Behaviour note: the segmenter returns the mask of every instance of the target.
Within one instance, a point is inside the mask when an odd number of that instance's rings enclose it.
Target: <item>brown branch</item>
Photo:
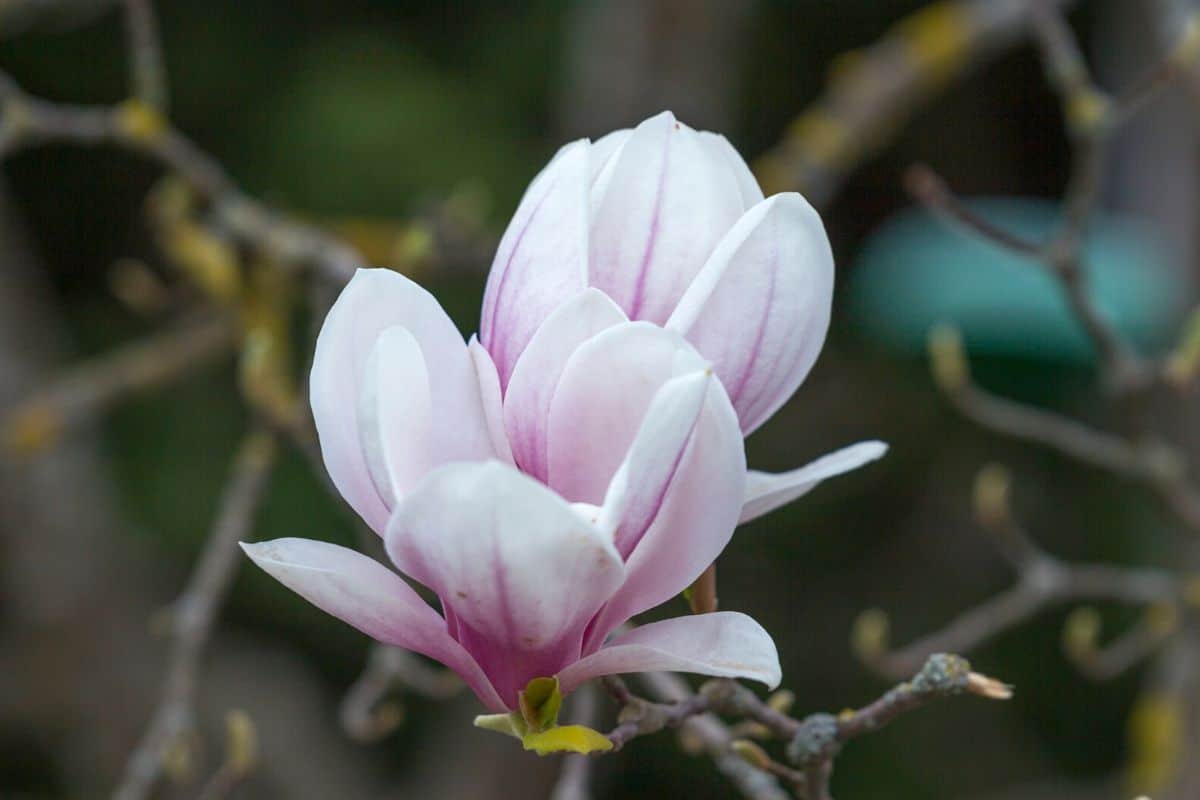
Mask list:
[[[210,637],[219,611],[239,562],[238,542],[249,538],[255,517],[264,495],[275,459],[276,443],[272,435],[256,430],[248,434],[240,446],[211,531],[186,587],[170,610],[170,644],[166,677],[160,703],[143,737],[127,762],[124,777],[112,796],[114,800],[141,800],[148,798],[164,769],[164,761],[175,747],[186,746],[182,740],[194,729],[194,697],[200,658]]]
[[[1082,463],[1140,480],[1156,491],[1183,522],[1193,529],[1200,530],[1200,490],[1188,476],[1184,454],[1166,442],[1132,440],[1094,429],[1073,419],[994,395],[973,382],[961,337],[954,328],[940,326],[931,333],[929,343],[931,366],[937,384],[959,412],[982,427],[1013,438],[1045,446]]]
[[[666,728],[675,728],[691,717],[707,711],[710,707],[708,698],[690,692],[674,703],[651,703],[635,696],[628,690],[623,681],[615,676],[608,676],[603,682],[608,691],[623,704],[617,726],[606,736],[618,750],[634,738],[658,732]]]
[[[834,715],[821,713],[798,721],[730,679],[711,679],[695,694],[676,676],[653,673],[641,676],[659,703],[636,697],[620,678],[608,677],[601,682],[622,706],[618,727],[607,735],[618,748],[632,739],[670,727],[679,727],[684,741],[694,736],[699,749],[706,751],[747,798],[785,797],[779,782],[780,778],[795,787],[806,800],[828,800],[828,782],[835,758],[848,741],[883,727],[900,715],[920,707],[936,698],[969,692],[993,699],[1008,699],[1012,691],[1003,684],[972,671],[964,658],[937,653],[928,657],[919,673],[861,710]],[[787,742],[787,758],[796,769],[772,761],[760,747],[739,739],[713,713],[749,722],[759,725],[767,736]]]
[[[589,788],[593,759],[584,754],[570,753],[563,758],[559,774],[550,796],[550,800],[590,800],[592,795]],[[587,684],[574,693],[574,704],[570,722],[591,727],[595,725],[595,719],[598,709],[597,692],[593,684]]]
[[[219,163],[173,127],[155,110],[136,99],[114,107],[83,106],[55,103],[28,96],[8,75],[0,71],[0,158],[28,147],[54,143],[81,146],[113,145],[140,155],[182,178],[190,187],[211,204],[217,220],[234,238],[270,255],[276,261],[290,267],[312,268],[337,285],[343,285],[358,267],[366,266],[358,254],[341,242],[320,231],[271,210],[241,192]]]
[[[923,7],[896,25],[875,44],[845,56],[836,66],[823,95],[792,122],[782,140],[756,163],[755,171],[768,194],[786,190],[801,190],[818,208],[828,201],[851,169],[880,150],[924,101],[974,68],[1026,38],[1032,5],[1037,0],[946,0]],[[1071,5],[1070,0],[1055,0],[1055,5]]]
[[[207,314],[178,324],[144,340],[130,344],[66,370],[0,418],[0,441],[9,452],[28,454],[47,447],[64,434],[96,418],[132,395],[159,387],[184,376],[231,350],[236,338],[236,326],[226,315]]]
[[[877,611],[860,616],[854,636],[856,653],[875,672],[894,680],[909,674],[934,652],[968,653],[983,643],[1019,625],[1052,606],[1081,601],[1107,601],[1136,606],[1173,607],[1180,602],[1183,590],[1178,579],[1167,570],[1122,567],[1103,564],[1071,564],[1062,562],[1040,549],[1013,517],[1008,506],[1007,477],[998,475],[999,468],[989,467],[981,472],[975,491],[976,511],[982,525],[992,533],[1005,557],[1017,572],[1017,582],[1010,588],[961,613],[941,629],[895,651],[888,646],[888,621]]]
[[[1166,56],[1136,79],[1118,95],[1114,103],[1112,125],[1117,126],[1132,118],[1179,78],[1195,66],[1200,53],[1200,19],[1193,14],[1184,24],[1183,29],[1171,50]]]
[[[1140,622],[1105,646],[1099,647],[1091,640],[1099,631],[1099,621],[1094,610],[1085,608],[1077,609],[1068,619],[1064,629],[1064,649],[1077,670],[1086,677],[1097,682],[1112,680],[1133,668],[1157,651],[1177,632],[1175,606],[1163,604],[1151,608]],[[1082,626],[1091,629],[1082,631],[1083,637],[1078,636],[1081,612],[1087,617]]]
[[[828,782],[835,758],[845,743],[863,734],[880,729],[901,714],[920,707],[934,698],[969,692],[994,699],[1008,699],[1012,691],[1005,685],[970,670],[969,663],[957,656],[933,654],[915,678],[892,689],[880,699],[858,711],[839,714],[815,714],[798,721],[730,679],[711,679],[695,694],[676,676],[654,673],[641,676],[658,703],[635,696],[621,679],[611,675],[600,682],[621,706],[618,726],[607,735],[617,749],[635,738],[669,728],[680,728],[685,747],[690,737],[696,749],[706,751],[746,798],[773,798],[786,796],[778,781],[786,781],[808,800],[828,800]],[[739,728],[755,725],[768,737],[787,742],[787,757],[795,769],[773,761],[759,746],[737,738],[714,714],[740,719]]]
[[[210,778],[197,796],[197,800],[220,800],[229,796],[243,783],[252,770],[258,758],[257,734],[249,715],[240,710],[233,710],[226,715],[226,755],[222,764]]]
[[[355,739],[366,742],[376,741],[395,730],[403,720],[403,708],[397,703],[385,703],[386,696],[397,689],[406,690],[435,699],[446,699],[459,693],[463,686],[461,680],[451,671],[431,666],[409,651],[385,645],[374,645],[370,652],[367,666],[343,699],[340,710],[342,726]]]
[[[1178,480],[1182,469],[1182,460],[1171,450],[1151,444],[1135,444],[1121,437],[1092,428],[1071,418],[1019,403],[991,393],[970,382],[946,395],[959,412],[982,427],[1007,436],[1047,447],[1084,464],[1156,484]]]
[[[162,113],[166,113],[168,100],[166,76],[156,17],[151,0],[123,0],[130,64],[130,84],[136,97],[148,107]]]
[[[1039,245],[1023,238],[995,224],[978,214],[953,193],[945,181],[933,170],[925,164],[917,164],[907,168],[903,179],[906,190],[933,214],[944,221],[954,224],[990,243],[1003,249],[1034,258],[1039,252]]]
[[[680,737],[689,751],[706,753],[720,772],[724,775],[741,795],[749,800],[785,800],[788,796],[774,775],[749,763],[732,749],[733,737],[726,725],[712,713],[699,713],[680,721]],[[662,703],[677,704],[689,702],[693,694],[685,681],[676,675],[661,673],[648,673],[640,676],[650,694]]]
[[[1122,394],[1144,389],[1158,377],[1158,370],[1143,361],[1096,305],[1089,292],[1083,254],[1086,232],[1099,199],[1104,161],[1115,124],[1182,67],[1195,59],[1200,48],[1200,27],[1191,24],[1173,51],[1128,94],[1114,101],[1095,84],[1058,3],[1041,0],[1033,3],[1033,26],[1051,86],[1058,92],[1073,145],[1072,167],[1063,198],[1063,219],[1049,241],[1039,245],[1021,238],[976,215],[950,192],[944,182],[925,166],[912,169],[905,180],[910,192],[937,216],[961,224],[985,240],[1018,254],[1038,261],[1057,278],[1072,311],[1098,353],[1110,384]]]
[[[806,779],[806,800],[830,800],[828,782],[832,773],[834,760],[846,743],[861,735],[879,730],[901,715],[917,709],[939,698],[969,693],[992,699],[1006,699],[1011,697],[1011,689],[995,680],[971,671],[969,663],[960,657],[946,654],[932,654],[913,678],[895,687],[874,702],[856,711],[837,714],[813,714],[800,723],[787,748],[789,760],[803,771]]]

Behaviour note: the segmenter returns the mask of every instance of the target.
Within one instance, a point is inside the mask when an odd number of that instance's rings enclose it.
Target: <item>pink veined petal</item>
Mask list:
[[[359,431],[363,453],[370,473],[383,500],[391,508],[433,465],[430,452],[432,427],[432,403],[426,366],[417,340],[408,329],[394,325],[381,333],[369,357],[364,372],[359,415]]]
[[[550,406],[546,441],[548,461],[547,484],[569,501],[600,504],[613,477],[624,458],[656,391],[671,378],[706,368],[706,363],[680,335],[644,322],[628,322],[605,329],[578,347],[566,363]]]
[[[373,560],[350,549],[323,542],[296,538],[286,538],[255,544],[242,544],[243,550],[258,566],[314,605],[379,641],[417,652],[443,663],[464,679],[485,706],[495,711],[505,711],[506,707],[474,659],[448,634],[442,617],[419,597],[414,590],[397,575]]]
[[[363,438],[358,417],[365,370],[370,355],[382,331],[398,325],[408,329],[419,344],[425,362],[430,365],[429,384],[434,429],[430,445],[442,460],[487,458],[492,450],[481,410],[477,382],[463,339],[434,298],[412,281],[388,269],[359,270],[330,309],[317,340],[310,382],[311,403],[325,463],[333,483],[356,512],[377,532],[384,531],[390,511],[372,479],[362,448]]]
[[[590,653],[600,646],[607,634],[632,617],[662,603],[683,591],[713,562],[729,542],[737,523],[743,497],[746,467],[743,439],[732,407],[719,381],[709,381],[703,411],[662,499],[654,519],[626,558],[626,579],[590,626],[583,652]]]
[[[669,380],[655,395],[624,460],[608,487],[598,523],[603,531],[614,531],[614,543],[623,558],[627,558],[657,515],[684,458],[685,453],[699,422],[712,377],[711,371],[707,369]]]
[[[609,539],[545,486],[498,462],[447,465],[433,472],[411,493],[394,515],[385,539],[389,555],[400,570],[437,592],[458,623],[458,640],[472,653],[508,705],[516,703],[516,693],[532,678],[552,675],[578,657],[586,623],[623,580],[623,564]]]
[[[715,158],[726,163],[732,174],[741,194],[743,210],[747,210],[763,200],[764,196],[760,187],[749,167],[741,156],[723,135],[701,130],[699,134],[703,144]]]
[[[832,252],[819,216],[799,194],[789,193],[771,197],[747,211],[721,241],[672,314],[666,326],[681,332],[712,362],[738,412],[742,428],[747,435],[768,419],[794,392],[811,369],[823,345],[830,318],[834,273]]]
[[[590,144],[584,139],[563,147],[551,163],[530,185],[501,241],[488,278],[483,303],[479,339],[490,353],[497,368],[502,388],[506,387],[516,361],[538,327],[555,308],[587,285],[588,231],[588,194],[590,182]]]
[[[742,194],[735,177],[724,159],[716,159],[696,131],[678,122],[669,111],[642,122],[625,141],[611,167],[611,175],[606,168],[592,194],[593,219],[590,237],[589,282],[611,296],[632,319],[663,324],[725,231],[729,229],[743,212]]]
[[[594,653],[565,668],[558,676],[563,691],[568,692],[593,678],[613,674],[654,671],[685,672],[722,677],[746,678],[765,683],[770,690],[777,687],[781,679],[781,669],[775,644],[768,633],[752,618],[738,612],[716,612],[673,618],[639,627],[614,639]]]
[[[489,353],[473,335],[468,344],[468,351],[475,367],[479,384],[484,417],[494,452],[500,461],[510,464],[514,463],[510,442],[504,426],[502,394],[497,371]]]
[[[504,424],[512,444],[515,461],[525,473],[545,482],[547,475],[547,429],[552,399],[567,361],[581,344],[601,331],[626,321],[625,315],[613,301],[597,289],[585,289],[552,313],[539,328],[516,363],[504,399]]]
[[[887,453],[888,447],[885,443],[877,441],[865,441],[830,453],[802,467],[783,473],[775,474],[752,470],[747,473],[745,497],[739,524],[753,520],[795,500],[807,493],[826,479],[855,469],[880,458]]]

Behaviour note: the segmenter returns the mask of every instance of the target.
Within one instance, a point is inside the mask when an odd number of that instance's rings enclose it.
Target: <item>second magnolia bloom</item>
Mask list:
[[[592,143],[584,139],[565,146],[529,187],[501,242],[487,283],[479,339],[492,355],[505,386],[522,352],[546,317],[588,285],[604,292],[632,320],[644,320],[680,332],[709,360],[728,391],[745,434],[757,428],[795,391],[815,362],[829,325],[834,269],[831,249],[819,216],[798,193],[784,193],[765,199],[744,161],[723,136],[691,129],[666,111],[633,129],[614,132]]]

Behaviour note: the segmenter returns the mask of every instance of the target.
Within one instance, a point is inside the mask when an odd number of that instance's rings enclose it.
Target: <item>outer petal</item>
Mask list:
[[[417,340],[408,329],[394,325],[381,333],[368,359],[363,378],[363,387],[360,395],[359,428],[362,449],[369,471],[382,499],[390,507],[431,468],[432,401],[427,368]]]
[[[804,495],[825,479],[850,471],[880,458],[887,452],[888,447],[885,443],[877,441],[865,441],[828,454],[807,465],[785,473],[774,474],[751,470],[747,476],[745,498],[739,523],[744,523],[764,515]]]
[[[706,368],[706,363],[680,335],[643,322],[632,322],[608,328],[581,345],[568,359],[550,406],[547,437],[548,485],[569,501],[601,504],[608,486],[630,446],[656,391],[672,377]]]
[[[775,644],[767,632],[752,618],[738,612],[718,612],[670,619],[639,627],[615,639],[596,652],[565,669],[558,676],[564,693],[593,678],[611,674],[653,671],[677,671],[724,677],[747,678],[759,681],[774,689],[781,681],[781,669]]]
[[[719,240],[743,212],[742,191],[726,161],[716,157],[697,132],[677,122],[669,111],[644,121],[622,145],[609,174],[601,173],[600,192],[593,191],[593,216],[590,240],[589,282],[609,294],[632,318],[663,324]]]
[[[434,418],[431,445],[442,460],[483,459],[492,451],[482,415],[477,381],[461,335],[432,296],[407,278],[386,269],[359,270],[330,310],[317,339],[310,382],[312,407],[325,463],[332,480],[346,500],[371,527],[380,532],[386,527],[389,509],[373,482],[361,445],[363,437],[358,417],[367,361],[381,332],[399,325],[409,330],[419,345],[426,363],[430,365],[429,382]]]
[[[586,289],[554,311],[539,328],[518,360],[511,377],[504,401],[504,423],[513,446],[515,460],[524,472],[545,481],[547,476],[547,433],[551,402],[568,359],[581,344],[601,331],[626,321],[625,315],[613,301],[597,289]]]
[[[711,361],[739,413],[743,431],[749,434],[767,419],[788,399],[811,369],[823,344],[830,318],[834,270],[831,249],[819,216],[798,193],[776,195],[751,208],[724,237],[679,304],[666,325],[683,333]]]
[[[511,447],[504,425],[502,395],[497,369],[489,353],[473,335],[468,344],[468,351],[475,367],[479,384],[484,417],[493,449],[498,459],[509,464],[514,463]]]
[[[461,676],[486,706],[498,712],[506,708],[477,663],[447,632],[443,619],[429,606],[397,575],[373,560],[352,550],[324,542],[295,538],[287,538],[255,544],[242,544],[242,548],[258,566],[313,604],[377,640],[417,652],[441,662]]]
[[[587,282],[589,159],[590,146],[585,139],[565,146],[529,187],[501,241],[489,275],[484,297],[479,339],[493,357],[502,386],[506,386],[517,359],[539,326],[558,305],[585,287]]]
[[[719,381],[709,381],[703,411],[651,524],[626,559],[626,580],[589,628],[584,651],[589,653],[600,646],[607,634],[633,616],[672,598],[693,582],[718,556],[733,535],[741,507],[746,472],[743,442],[735,414]]]
[[[388,528],[386,542],[389,555],[402,571],[435,590],[457,620],[459,641],[475,656],[509,706],[515,702],[517,693],[531,678],[551,675],[578,657],[583,631],[589,619],[621,583],[624,565],[611,542],[560,498],[539,483],[497,462],[449,465],[432,472],[401,505]]]
[[[656,517],[683,461],[685,453],[700,420],[712,375],[709,369],[670,380],[655,395],[625,459],[610,484],[600,514],[601,529],[614,531],[614,542],[622,557],[627,558]]]
[[[709,151],[713,158],[723,161],[732,173],[740,192],[744,209],[748,209],[765,199],[762,191],[752,172],[742,157],[723,135],[702,130],[699,134],[703,144]]]

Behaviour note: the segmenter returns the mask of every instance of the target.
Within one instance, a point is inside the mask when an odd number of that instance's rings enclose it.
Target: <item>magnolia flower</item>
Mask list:
[[[757,429],[794,393],[814,364],[829,326],[834,270],[831,248],[819,216],[799,193],[782,193],[765,199],[746,163],[722,135],[690,129],[665,111],[630,130],[619,130],[592,142],[583,139],[564,146],[529,186],[498,248],[484,295],[479,340],[495,362],[502,391],[517,379],[520,362],[546,320],[587,286],[600,291],[630,320],[645,320],[682,335],[709,361],[728,394],[745,436]],[[865,442],[834,453],[806,467],[779,475],[751,471],[741,521],[748,521],[800,496],[822,480],[880,457],[887,450],[880,442]],[[536,474],[543,468],[536,455],[514,444],[517,465]]]
[[[821,480],[882,455],[880,443],[858,444],[783,475],[747,472],[742,439],[783,403],[811,368],[827,328],[833,265],[819,218],[797,194],[763,199],[744,164],[723,138],[682,128],[668,113],[596,142],[568,145],[532,184],[501,244],[485,298],[481,338],[465,341],[433,297],[403,276],[384,270],[360,270],[331,309],[318,339],[311,378],[311,401],[326,467],[341,495],[383,539],[394,570],[349,549],[310,540],[284,539],[245,547],[257,564],[311,602],[380,641],[425,654],[458,672],[488,709],[521,713],[511,730],[523,735],[553,721],[559,696],[596,675],[669,669],[757,680],[774,688],[781,674],[770,635],[743,613],[721,612],[671,619],[620,632],[627,620],[681,593],[717,558],[738,524],[798,497]],[[423,600],[401,574],[436,594],[440,612]]]
[[[756,679],[774,688],[781,678],[776,649],[768,633],[743,613],[722,612],[668,619],[608,638],[630,618],[679,594],[717,557],[731,536],[742,511],[746,474],[741,432],[727,393],[705,360],[677,332],[630,320],[599,290],[584,289],[548,316],[515,364],[503,393],[492,358],[475,340],[467,345],[433,297],[411,281],[385,269],[358,272],[333,306],[318,337],[311,379],[311,400],[328,474],[347,501],[382,537],[395,568],[438,596],[439,614],[398,573],[353,550],[317,541],[287,538],[244,547],[259,566],[313,603],[372,637],[431,657],[457,672],[487,707],[500,712],[521,709],[522,692],[537,679],[555,678],[563,693],[598,675],[647,670],[673,670]]]

